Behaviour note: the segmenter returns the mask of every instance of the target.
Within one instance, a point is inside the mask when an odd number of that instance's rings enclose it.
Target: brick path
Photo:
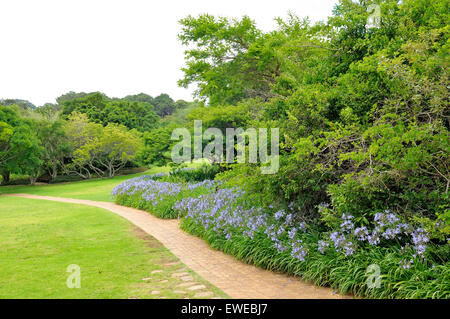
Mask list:
[[[11,194],[6,196],[13,196],[89,205],[109,210],[125,218],[158,240],[192,270],[233,298],[268,298],[272,299],[283,298],[289,299],[312,298],[345,298],[347,297],[336,294],[329,288],[318,287],[297,278],[271,272],[239,261],[231,256],[210,248],[208,244],[199,238],[186,233],[178,227],[179,220],[169,220],[157,218],[147,212],[118,205],[113,203],[55,197],[24,194]]]

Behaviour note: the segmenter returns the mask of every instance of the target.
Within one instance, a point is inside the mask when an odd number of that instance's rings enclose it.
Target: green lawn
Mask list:
[[[175,293],[180,280],[170,275],[184,266],[180,263],[175,265],[166,265],[178,259],[157,241],[136,228],[126,220],[106,210],[88,206],[39,200],[0,196],[0,298],[176,298],[193,297],[195,293],[185,290],[185,294]],[[119,177],[115,179],[80,182],[71,184],[20,188],[20,192],[36,193],[40,194],[102,200],[109,200],[108,195],[102,194],[113,185],[129,177]],[[66,268],[72,264],[79,265],[81,273],[81,288],[68,288],[66,282],[69,275]],[[190,271],[186,270],[194,277],[194,281],[201,283],[217,297],[226,297],[225,295]],[[155,270],[163,270],[159,274],[150,274]],[[160,293],[152,294],[152,290]]]
[[[143,173],[121,176],[110,178],[86,180],[82,181],[44,185],[39,185],[33,186],[29,185],[21,186],[0,186],[0,193],[24,193],[37,195],[41,195],[62,197],[100,201],[112,201],[110,193],[115,186],[128,179],[138,176],[148,174],[154,174],[160,172],[167,172],[171,169],[168,167],[155,167]]]

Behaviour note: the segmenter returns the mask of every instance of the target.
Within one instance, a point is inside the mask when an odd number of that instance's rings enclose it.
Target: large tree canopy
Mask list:
[[[140,134],[135,130],[128,130],[125,126],[117,124],[111,123],[104,127],[100,124],[90,122],[85,114],[76,112],[70,115],[65,128],[71,151],[70,157],[71,162],[65,166],[66,173],[74,173],[84,178],[90,178],[92,173],[94,173],[99,176],[114,176],[116,172],[134,158],[141,145]]]
[[[271,41],[265,41],[266,36],[256,28],[254,21],[246,16],[239,20],[235,19],[231,20],[223,17],[217,18],[206,13],[196,18],[191,16],[181,20],[182,31],[179,37],[183,44],[190,47],[185,53],[186,65],[183,69],[185,75],[183,79],[178,82],[180,86],[186,87],[192,83],[196,83],[198,87],[197,96],[208,101],[211,105],[235,103],[245,98],[256,97],[266,99],[271,96],[269,89],[279,71],[279,64],[273,54]]]
[[[66,117],[73,112],[77,112],[86,114],[89,120],[101,124],[105,126],[109,123],[114,123],[121,124],[130,129],[136,129],[140,131],[146,131],[155,127],[159,118],[154,111],[154,107],[150,104],[145,102],[137,102],[125,100],[111,100],[103,94],[99,93],[92,93],[85,96],[69,99],[62,102],[62,116]]]
[[[154,105],[155,111],[160,117],[164,117],[172,114],[175,110],[175,103],[174,101],[169,95],[165,94],[161,94],[153,99],[152,104]]]

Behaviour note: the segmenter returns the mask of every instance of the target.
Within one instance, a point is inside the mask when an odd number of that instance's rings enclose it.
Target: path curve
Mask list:
[[[128,220],[158,240],[186,265],[198,274],[234,299],[240,298],[247,299],[299,299],[308,298],[327,299],[331,298],[336,299],[347,298],[344,296],[336,294],[329,288],[318,287],[312,284],[302,281],[297,278],[265,270],[242,262],[220,251],[214,250],[202,239],[188,234],[180,229],[178,220],[160,219],[144,211],[107,202],[25,194],[5,194],[4,196],[20,197],[88,205],[106,209]]]

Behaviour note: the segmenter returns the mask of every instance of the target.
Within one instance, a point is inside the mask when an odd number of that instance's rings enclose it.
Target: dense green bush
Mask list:
[[[173,170],[169,173],[169,177],[172,178],[189,182],[197,182],[207,180],[213,180],[219,172],[219,165],[209,165],[205,164],[197,168],[184,169],[182,168]]]

